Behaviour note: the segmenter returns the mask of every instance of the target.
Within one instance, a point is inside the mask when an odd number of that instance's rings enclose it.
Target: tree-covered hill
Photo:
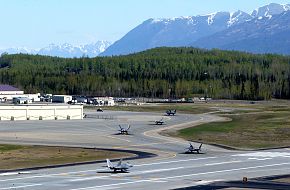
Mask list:
[[[124,56],[68,59],[55,57],[19,54],[15,55],[2,55],[0,59],[0,77],[1,83],[14,85],[25,90],[28,93],[41,92],[59,94],[70,94],[104,96],[139,96],[169,98],[192,97],[196,95],[203,95],[215,98],[246,99],[269,99],[273,97],[278,98],[290,98],[290,56],[270,55],[257,55],[245,53],[229,51],[211,50],[213,51],[191,48],[156,48],[150,50],[135,54]]]

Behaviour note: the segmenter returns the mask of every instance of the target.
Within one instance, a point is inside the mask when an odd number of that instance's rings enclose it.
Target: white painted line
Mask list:
[[[273,158],[278,157],[288,157],[290,156],[290,152],[253,152],[251,153],[247,153],[241,154],[231,155],[234,156],[239,156],[254,157],[268,157],[272,158],[275,157]]]
[[[131,175],[135,175],[149,173],[154,173],[168,171],[183,169],[185,168],[183,167],[175,167],[177,168],[173,168],[159,169],[143,171],[132,172],[128,173],[123,173],[125,174],[120,173],[119,176],[128,175],[128,174]],[[109,176],[92,176],[94,177],[80,178],[76,179],[72,179],[68,180],[71,182],[82,181],[87,181],[96,179],[109,178]]]
[[[9,172],[5,173],[0,173],[0,176],[8,176],[15,175],[24,174],[28,174],[31,172]]]
[[[105,169],[98,169],[93,170],[87,170],[72,172],[61,173],[55,174],[38,175],[32,176],[22,177],[7,179],[0,180],[0,182],[10,181],[19,180],[31,179],[38,178],[50,177],[59,176],[67,175],[72,174],[76,174],[90,172],[105,171],[107,170]]]
[[[266,160],[271,160],[273,158],[249,158],[247,159],[252,160],[263,161]]]
[[[142,171],[134,172],[130,172],[130,175],[144,174],[147,173],[155,173],[160,172],[169,171],[183,169],[186,167],[175,167],[177,168],[173,168],[159,169],[152,170]]]
[[[175,163],[181,162],[194,161],[200,160],[213,159],[218,157],[207,157],[205,158],[197,158],[193,159],[179,160],[170,161],[164,162],[150,163],[146,164],[134,165],[134,167],[137,166],[135,167],[145,166],[158,165],[162,164]]]
[[[155,182],[160,180],[139,180],[137,181],[125,182],[121,183],[111,184],[98,186],[86,187],[82,188],[72,189],[70,190],[82,190],[97,189],[103,189],[107,187],[117,186],[131,184],[139,183],[148,182]]]
[[[243,161],[227,161],[229,162],[225,162],[213,163],[205,164],[205,166],[209,166],[220,165],[234,163],[239,163]]]
[[[104,137],[108,137],[113,139],[122,140],[120,141],[132,142],[129,140],[120,138],[116,137],[115,137],[109,135]]]
[[[276,166],[289,165],[290,165],[290,163],[288,162],[286,163],[275,164],[267,165],[255,166],[251,167],[239,168],[231,169],[216,171],[207,172],[201,173],[197,173],[185,175],[175,176],[162,178],[158,178],[158,180],[164,180],[168,179],[186,177],[199,175],[203,175],[219,173],[229,172],[236,171],[251,169],[254,169],[263,168]]]
[[[109,176],[95,176],[93,177],[81,178],[75,179],[71,179],[69,180],[70,182],[83,181],[93,180],[96,179],[109,178]]]
[[[254,169],[270,167],[277,166],[290,165],[290,163],[281,163],[279,164],[264,165],[258,166],[248,167],[231,169],[215,171],[199,173],[190,174],[177,176],[173,176],[161,178],[159,178],[148,180],[143,180],[135,181],[120,183],[110,184],[98,186],[86,187],[82,188],[72,189],[70,190],[81,190],[88,189],[86,190],[92,189],[96,189],[98,188],[103,189],[107,187],[119,186],[123,185],[139,183],[150,182],[158,181],[162,181],[170,179],[174,179],[178,178],[195,176],[213,174],[218,173],[231,172],[243,170]]]
[[[97,169],[93,170],[87,170],[71,172],[62,173],[54,174],[39,175],[31,176],[22,177],[7,179],[0,179],[0,182],[10,181],[21,180],[29,179],[40,178],[50,177],[66,175],[75,174],[90,172],[105,171],[107,170],[105,169]],[[184,160],[177,160],[165,162],[161,162],[153,163],[146,164],[134,165],[134,167],[147,166],[163,164],[174,163],[182,162],[193,161],[209,159],[213,159],[218,157],[207,157],[205,158],[190,159]]]
[[[24,188],[29,187],[42,186],[42,184],[31,184],[29,185],[15,186],[8,187],[2,188],[0,188],[0,190],[13,189]]]
[[[194,183],[197,185],[204,185],[209,184],[215,182],[222,181],[224,180],[202,180]]]

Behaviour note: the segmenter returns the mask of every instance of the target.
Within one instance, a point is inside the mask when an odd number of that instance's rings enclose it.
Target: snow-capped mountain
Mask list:
[[[35,54],[39,51],[32,49],[31,49],[24,47],[11,47],[13,48],[1,49],[0,50],[0,54],[4,53],[15,54],[20,53],[31,54]]]
[[[183,17],[168,19],[150,19],[144,22],[132,30],[119,40],[112,45],[103,53],[100,55],[119,55],[132,53],[156,47],[165,46],[175,47],[178,46],[184,46],[200,38],[210,35],[228,28],[229,27],[238,24],[252,18],[250,15],[241,11],[238,11],[232,14],[228,12],[219,12],[206,15],[198,16]]]
[[[173,47],[194,45],[196,41],[206,38],[217,33],[222,33],[222,31],[229,30],[234,27],[238,31],[242,29],[243,23],[251,22],[253,20],[261,20],[263,23],[270,19],[275,15],[278,15],[286,11],[290,10],[290,5],[283,5],[272,3],[271,4],[261,7],[255,10],[250,14],[241,11],[237,11],[233,13],[225,12],[219,12],[206,15],[175,18],[169,19],[150,19],[144,22],[129,32],[121,39],[110,46],[107,50],[99,55],[122,55],[137,52],[156,47],[165,46]],[[228,32],[227,35],[231,35]]]
[[[217,48],[227,50],[234,50],[245,51],[255,53],[267,53],[290,54],[290,11],[286,11],[282,13],[277,15],[271,15],[271,18],[267,17],[263,17],[262,19],[258,17],[247,22],[228,28],[228,29],[198,40],[191,44],[192,46],[197,47],[210,49],[213,48]]]
[[[98,41],[98,42],[90,44],[82,45],[78,46],[74,46],[70,44],[66,43],[61,45],[50,44],[49,46],[36,50],[25,48],[12,48],[0,50],[0,54],[6,52],[4,53],[13,54],[17,53],[34,54],[45,55],[62,57],[69,58],[86,56],[91,57],[95,57],[97,56],[104,51],[105,51],[105,49],[111,45],[111,43],[107,41]]]
[[[290,10],[290,5],[285,4],[285,5],[278,4],[274,3],[271,3],[271,4],[264,6],[254,10],[251,15],[251,16],[255,18],[262,19],[264,17],[270,18],[274,15],[281,14],[283,12]]]

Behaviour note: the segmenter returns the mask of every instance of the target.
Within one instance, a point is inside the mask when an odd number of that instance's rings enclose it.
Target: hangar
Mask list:
[[[25,105],[6,105],[0,106],[0,120],[66,120],[79,119],[83,119],[83,106],[81,105],[37,105],[35,104],[31,105],[27,105],[23,104]]]
[[[0,84],[0,99],[3,100],[12,100],[14,96],[15,97],[21,95],[25,94],[24,93],[24,91],[18,90],[20,89],[14,87],[10,85],[2,84]]]

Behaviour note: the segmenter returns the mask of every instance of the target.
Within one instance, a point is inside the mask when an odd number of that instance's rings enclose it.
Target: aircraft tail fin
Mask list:
[[[130,129],[131,125],[129,123],[128,126],[127,131]]]
[[[121,158],[118,163],[117,166],[121,166],[122,164],[122,158]]]
[[[203,144],[202,142],[199,147],[199,151],[200,150]]]
[[[107,163],[107,167],[109,168],[113,168],[114,167],[112,163],[109,159],[106,159]]]

